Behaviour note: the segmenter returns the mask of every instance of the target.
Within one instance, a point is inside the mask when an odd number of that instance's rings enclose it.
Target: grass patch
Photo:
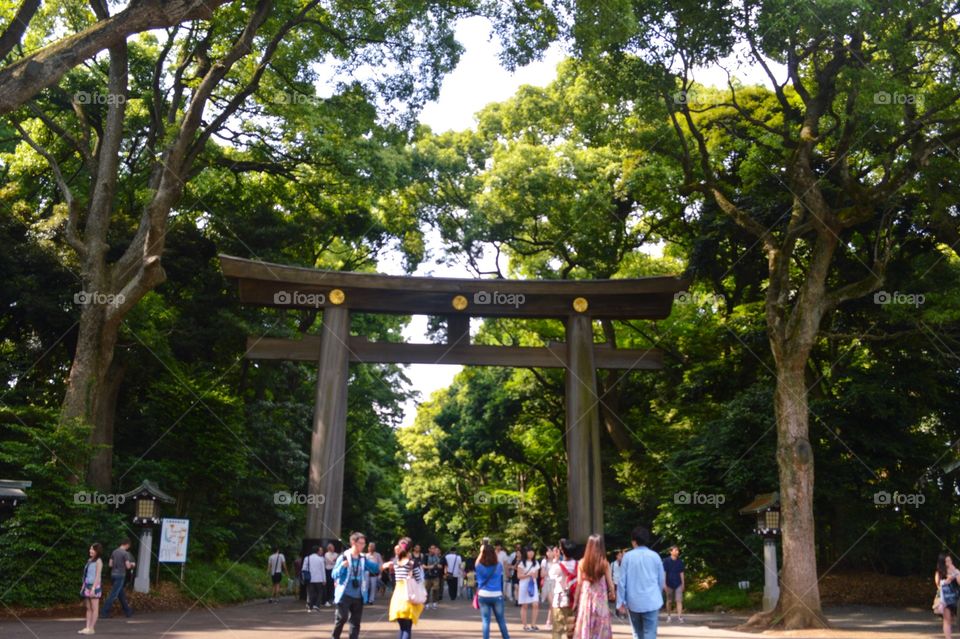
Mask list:
[[[733,585],[714,584],[707,588],[691,590],[684,593],[684,609],[694,612],[716,612],[728,610],[734,610],[753,609],[757,607],[762,599],[762,591],[744,591]]]
[[[238,603],[253,599],[270,597],[271,583],[266,571],[249,565],[226,562],[218,562],[211,564],[189,564],[185,567],[183,585],[176,579],[179,589],[186,599],[213,606]],[[175,574],[179,578],[179,568],[170,568]],[[164,574],[163,578],[170,578],[174,575]]]

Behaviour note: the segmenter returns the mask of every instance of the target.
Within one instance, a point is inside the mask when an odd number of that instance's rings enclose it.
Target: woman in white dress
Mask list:
[[[539,610],[539,594],[538,581],[540,564],[535,558],[535,551],[531,546],[523,550],[523,558],[518,564],[517,568],[519,581],[518,586],[518,602],[521,607],[521,620],[524,631],[540,629],[535,625]],[[531,626],[527,624],[528,611],[532,612],[530,619]]]
[[[551,631],[550,611],[555,582],[551,574],[551,569],[558,561],[559,550],[554,546],[546,548],[545,556],[541,563],[540,569],[541,581],[541,594],[540,601],[546,604],[544,607],[547,614],[545,630]]]

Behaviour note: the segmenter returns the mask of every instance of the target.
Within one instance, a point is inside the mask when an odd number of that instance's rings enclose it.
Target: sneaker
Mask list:
[[[328,601],[329,602],[325,602],[324,605],[326,607],[330,607],[331,605],[332,604]]]
[[[671,623],[672,619],[671,615],[669,613],[666,618],[666,623]]]
[[[684,620],[682,616],[678,616],[677,620],[680,624],[684,623]]]
[[[313,612],[313,608],[308,605],[306,606],[306,610],[308,613],[312,613]]]

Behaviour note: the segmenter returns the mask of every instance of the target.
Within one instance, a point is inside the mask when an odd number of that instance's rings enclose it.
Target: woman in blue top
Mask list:
[[[490,633],[490,620],[491,612],[495,615],[502,638],[509,639],[509,634],[506,626],[504,606],[503,587],[503,567],[498,561],[493,548],[489,543],[484,543],[476,562],[476,574],[478,594],[478,600],[482,621],[482,633],[483,639],[489,639]]]

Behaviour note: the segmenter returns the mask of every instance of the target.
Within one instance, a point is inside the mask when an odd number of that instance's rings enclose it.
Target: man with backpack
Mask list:
[[[334,602],[336,609],[332,639],[339,639],[349,616],[350,630],[349,639],[358,639],[360,631],[364,603],[369,585],[368,575],[380,575],[381,565],[364,554],[367,541],[364,534],[356,531],[350,535],[350,548],[340,555],[333,569],[332,576],[335,585]]]
[[[576,604],[577,574],[577,562],[575,558],[576,546],[573,542],[566,539],[561,539],[558,546],[560,557],[558,562],[551,566],[549,576],[553,580],[554,588],[551,604],[552,634],[552,639],[572,639],[575,626],[575,617],[574,608]]]

